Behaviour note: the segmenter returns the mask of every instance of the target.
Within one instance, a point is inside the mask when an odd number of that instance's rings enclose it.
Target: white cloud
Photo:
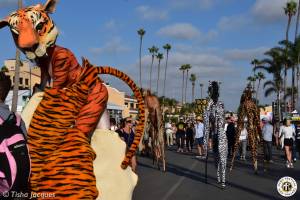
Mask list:
[[[118,25],[116,21],[113,19],[112,19],[108,21],[104,24],[104,28],[108,30],[116,31],[118,29]]]
[[[137,6],[136,10],[141,17],[142,19],[149,20],[166,20],[168,17],[168,12],[164,10],[158,10],[160,9],[150,7],[150,6],[143,5],[138,7]]]
[[[228,59],[233,60],[238,60],[249,61],[249,63],[252,59],[262,57],[263,55],[269,48],[265,47],[257,47],[259,48],[247,49],[231,49],[227,50],[224,52],[224,56]]]
[[[216,0],[169,0],[170,6],[176,9],[196,8],[204,10],[212,8],[216,3]]]
[[[251,10],[252,15],[256,18],[256,20],[263,22],[275,22],[279,20],[283,20],[285,17],[284,11],[283,8],[284,8],[287,1],[288,0],[271,0],[273,1],[267,0],[256,0],[256,1]]]
[[[91,53],[98,54],[113,54],[129,52],[131,49],[123,44],[122,43],[121,39],[118,37],[116,37],[105,43],[103,47],[93,47],[89,49]]]
[[[157,34],[163,36],[169,37],[177,39],[187,39],[189,40],[197,38],[201,35],[201,32],[196,27],[189,23],[177,23],[175,24],[169,25],[162,28],[158,30]]]
[[[222,16],[217,25],[218,28],[222,30],[235,30],[250,23],[250,19],[247,17],[243,15],[238,15],[234,16]]]

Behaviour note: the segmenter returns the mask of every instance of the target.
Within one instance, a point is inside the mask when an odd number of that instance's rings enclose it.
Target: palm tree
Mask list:
[[[296,91],[297,91],[295,99],[295,104],[298,105],[298,99],[299,91],[298,93],[299,88],[299,84],[300,72],[299,68],[300,58],[300,36],[298,36],[295,41],[294,44],[295,52],[294,52],[296,56],[296,62],[295,60],[297,68],[295,69],[297,70],[296,73]]]
[[[184,74],[186,69],[186,65],[180,65],[182,66],[178,69],[183,72],[182,81],[182,95],[181,104],[183,107],[183,103],[184,91],[184,76],[185,78]]]
[[[268,86],[270,87],[265,90],[265,95],[266,97],[273,93],[277,93],[277,111],[279,115],[279,120],[281,120],[281,100],[282,82],[283,82],[281,74],[283,67],[284,69],[284,65],[286,62],[284,56],[284,52],[279,48],[273,48],[266,52],[265,51],[265,55],[269,57],[262,60],[260,65],[255,68],[254,70],[261,69],[273,75],[273,80],[270,80],[264,83],[264,89]],[[277,127],[279,127],[279,125],[277,122]]]
[[[200,83],[201,95],[201,99],[203,99],[203,94],[202,91],[203,93],[203,88],[204,84]]]
[[[297,64],[296,68],[297,66],[296,70],[297,68],[296,77],[296,97],[293,97],[297,100],[295,102],[297,106],[298,102],[298,91],[299,75],[299,64],[300,56],[298,53],[297,58]],[[295,35],[295,39],[294,43],[296,44],[296,43],[298,36],[298,30],[300,15],[300,0],[298,2],[297,16],[296,23]]]
[[[287,87],[286,97],[285,95],[284,97],[285,101],[290,98],[291,99],[293,94],[297,94],[296,87],[292,88],[293,87]],[[287,111],[290,112],[291,112],[295,109],[291,106],[293,105],[289,105],[292,107],[288,107],[291,109]]]
[[[296,21],[295,36],[295,41],[298,36],[298,30],[300,15],[300,0],[298,2],[297,17]]]
[[[290,25],[292,18],[296,13],[297,9],[297,3],[292,0],[286,3],[286,7],[284,9],[285,15],[289,16],[288,17],[288,21],[286,31],[286,42],[288,42]],[[288,66],[286,63],[284,73],[284,97],[286,93],[287,84],[286,86],[287,80],[287,70]],[[286,55],[288,50],[287,49],[288,47],[286,46]]]
[[[20,67],[21,64],[20,59],[20,52],[17,48],[16,52],[16,56],[15,69],[15,73],[14,77],[15,77],[13,90],[12,105],[11,110],[12,112],[16,112],[17,111],[18,97],[19,83]],[[21,9],[22,7],[22,0],[18,0],[18,8]]]
[[[144,36],[146,32],[145,30],[141,28],[141,30],[140,28],[137,32],[140,37],[140,41],[139,56],[139,83],[141,89],[142,87],[142,71],[141,56],[142,44],[143,36]]]
[[[158,88],[159,84],[160,72],[160,65],[161,61],[163,58],[163,54],[162,53],[158,53],[156,57],[157,57],[158,61],[158,67],[157,82],[157,86],[156,91],[158,97]]]
[[[152,58],[150,70],[150,81],[149,85],[150,91],[151,93],[152,85],[152,74],[153,66],[154,58],[158,51],[160,49],[158,48],[157,47],[153,45],[151,48],[148,48],[150,55],[151,53]]]
[[[166,43],[163,47],[166,51],[166,61],[165,70],[164,79],[163,92],[163,96],[165,96],[165,92],[166,80],[167,69],[168,63],[168,55],[171,48],[171,45],[167,43],[167,45]]]
[[[194,91],[195,87],[196,75],[195,74],[191,74],[190,79],[189,79],[192,83],[192,103],[193,103],[195,98],[194,97]]]
[[[4,67],[3,65],[0,71],[3,72],[9,72],[8,68],[4,65]]]
[[[247,76],[247,81],[248,79],[250,86],[252,83],[253,87],[253,92],[255,88],[254,87],[256,79],[256,77],[254,76],[249,76],[248,78]]]
[[[265,79],[265,75],[261,72],[258,72],[257,76],[256,74],[256,79],[258,79],[258,83],[256,93],[256,98],[255,98],[258,105],[259,100],[258,97],[259,89],[261,81],[261,80]]]
[[[253,66],[253,71],[252,69],[253,73],[253,77],[255,77],[255,73],[254,70],[260,63],[260,61],[259,60],[255,58],[255,59],[252,60],[251,63]],[[253,90],[255,90],[256,80],[253,82],[252,83]]]
[[[187,85],[188,76],[189,70],[193,67],[189,64],[186,64],[185,68],[187,71],[186,75],[186,79],[185,92],[185,101],[186,103],[186,99]]]

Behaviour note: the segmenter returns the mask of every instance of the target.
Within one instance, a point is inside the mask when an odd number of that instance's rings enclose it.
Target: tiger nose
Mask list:
[[[38,43],[38,37],[36,32],[33,27],[33,26],[29,21],[25,20],[19,24],[19,31],[18,44],[20,48],[31,48]]]

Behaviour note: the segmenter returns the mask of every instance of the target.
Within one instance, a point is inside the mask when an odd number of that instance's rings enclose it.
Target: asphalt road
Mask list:
[[[283,151],[274,150],[274,156],[273,157],[274,163],[270,164],[269,170],[265,172],[263,169],[262,154],[259,155],[259,171],[257,175],[254,174],[253,168],[249,158],[250,152],[247,152],[247,161],[236,160],[234,170],[229,174],[227,170],[227,186],[223,191],[216,182],[216,170],[214,166],[213,154],[209,154],[208,165],[208,184],[205,183],[205,160],[196,159],[194,153],[177,153],[174,147],[166,151],[167,163],[167,172],[159,171],[156,166],[152,166],[152,158],[138,156],[138,164],[137,173],[139,177],[138,183],[133,195],[133,200],[192,200],[207,199],[230,200],[240,199],[245,200],[281,199],[296,199],[300,200],[300,161],[298,160],[294,165],[294,169],[287,169],[284,164]],[[277,191],[277,181],[284,176],[289,176],[295,179],[298,186],[298,190],[292,197],[286,198],[281,196]],[[195,148],[193,151],[196,152]]]

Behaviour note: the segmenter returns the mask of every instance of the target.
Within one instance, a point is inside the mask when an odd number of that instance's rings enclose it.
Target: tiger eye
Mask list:
[[[41,22],[36,26],[36,30],[41,30],[43,27],[44,23],[42,22]]]

